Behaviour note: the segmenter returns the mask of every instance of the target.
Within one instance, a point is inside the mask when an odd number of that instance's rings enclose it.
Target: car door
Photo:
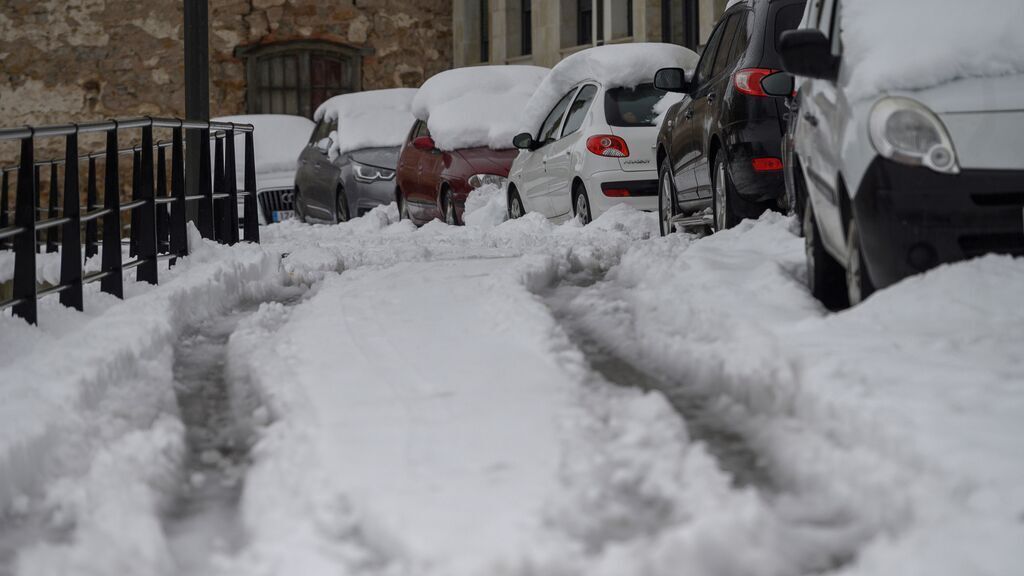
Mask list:
[[[524,165],[522,183],[523,188],[520,192],[529,209],[538,211],[548,217],[556,216],[548,198],[551,184],[545,161],[549,146],[556,140],[570,102],[577,91],[575,86],[563,96],[550,111],[538,131],[536,148],[531,152],[531,156]]]
[[[682,127],[673,133],[673,148],[676,152],[675,164],[676,185],[682,199],[697,194],[698,184],[696,169],[701,164],[704,153],[703,119],[707,103],[707,97],[711,90],[712,71],[727,22],[722,20],[714,30],[696,68],[692,82],[693,88],[687,100],[679,110],[681,116],[673,120]]]
[[[711,168],[709,155],[712,137],[716,132],[722,110],[722,103],[731,80],[730,54],[735,33],[743,19],[743,15],[735,12],[725,22],[709,79],[695,94],[694,127],[700,142],[697,156],[694,162],[694,176],[698,192],[702,198],[711,198]]]
[[[300,154],[296,174],[295,186],[299,191],[303,205],[308,206],[315,201],[318,175],[314,167],[316,162],[321,158],[321,154],[316,145],[329,135],[328,129],[329,123],[325,120],[321,120],[316,126],[307,144]]]
[[[797,141],[805,143],[800,150],[800,155],[806,175],[807,188],[813,204],[823,242],[830,253],[841,261],[845,260],[846,237],[839,197],[842,192],[839,185],[839,143],[837,138],[839,117],[837,103],[837,89],[835,83],[828,80],[815,79],[809,81],[801,95],[799,123],[797,129]],[[838,47],[837,0],[824,0],[818,15],[817,27],[828,36],[835,30],[834,53]]]
[[[320,121],[303,159],[304,163],[302,167],[307,171],[308,176],[302,192],[308,216],[319,219],[331,219],[331,208],[333,200],[326,200],[329,190],[332,197],[336,178],[332,164],[329,159],[328,155],[332,141],[332,134],[335,130],[336,122],[324,119]]]
[[[577,143],[587,135],[582,129],[591,106],[599,91],[598,85],[588,83],[580,87],[567,111],[565,120],[559,134],[559,138],[547,146],[544,160],[549,186],[547,201],[553,216],[557,217],[566,214],[572,209],[571,186],[574,174],[572,170],[572,151],[578,148]]]

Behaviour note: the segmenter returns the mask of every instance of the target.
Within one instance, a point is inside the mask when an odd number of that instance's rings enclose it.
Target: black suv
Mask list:
[[[690,75],[678,68],[661,69],[656,76],[655,84],[658,89],[687,94],[666,112],[657,140],[657,160],[659,171],[659,205],[662,235],[671,232],[684,218],[683,214],[701,211],[711,204],[714,215],[713,225],[716,230],[732,227],[744,217],[756,217],[767,208],[783,207],[785,190],[782,168],[781,140],[786,128],[787,111],[783,98],[769,95],[779,92],[768,88],[770,83],[790,83],[790,78],[782,72],[777,49],[781,33],[797,27],[804,11],[805,0],[749,0],[732,5],[717,24],[694,72]]]

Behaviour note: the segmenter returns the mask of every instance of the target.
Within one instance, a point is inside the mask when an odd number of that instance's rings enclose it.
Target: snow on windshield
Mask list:
[[[213,121],[253,125],[254,158],[258,173],[264,174],[294,170],[299,156],[303,148],[308,142],[315,124],[305,117],[279,114],[257,114],[255,115],[239,115],[214,118]],[[244,168],[244,134],[238,133],[235,138],[236,178],[239,184],[243,183],[242,175]]]
[[[922,89],[960,78],[998,76],[1024,73],[1024,34],[1019,30],[1024,22],[1024,3],[1020,0],[973,0],[969,2],[944,2],[940,8],[933,0],[847,0],[843,5],[841,15],[842,36],[844,44],[843,63],[851,67],[847,93],[857,99],[890,90]]]
[[[410,88],[395,88],[397,89],[374,90],[336,96],[326,101],[317,110],[313,118],[318,122],[322,119],[337,120],[338,124],[337,130],[332,133],[332,142],[329,154],[331,159],[354,150],[378,147],[394,147],[402,144],[415,120],[410,112],[410,107],[417,90]]]
[[[419,119],[425,121],[438,149],[446,150],[487,146],[494,149],[512,149],[512,139],[518,130],[520,114],[536,88],[550,71],[546,68],[534,66],[507,66],[502,65],[459,68],[440,73],[427,80],[420,89],[413,103],[413,114]]]
[[[520,126],[521,130],[534,134],[554,105],[575,85],[585,80],[599,81],[605,88],[630,87],[652,82],[657,69],[669,67],[680,67],[689,71],[695,69],[699,56],[691,50],[677,45],[662,43],[634,43],[593,47],[571,55],[555,66],[527,104]]]

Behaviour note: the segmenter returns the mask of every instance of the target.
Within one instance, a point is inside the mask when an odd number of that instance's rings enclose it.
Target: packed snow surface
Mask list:
[[[926,88],[961,78],[999,76],[1024,73],[1024,36],[1019,32],[1024,19],[1024,3],[1019,0],[974,0],[970,2],[936,2],[932,0],[846,0],[842,6],[843,62],[850,70],[846,88],[855,96],[865,97],[891,90],[909,90]]]
[[[299,116],[278,114],[254,114],[219,117],[212,120],[220,122],[231,122],[241,124],[252,124],[254,128],[253,139],[255,162],[257,176],[279,172],[294,172],[301,152],[308,142],[315,126],[308,118]],[[239,188],[244,184],[244,134],[238,133],[235,137],[236,179]]]
[[[641,84],[653,82],[655,73],[661,68],[676,67],[691,71],[695,68],[699,57],[694,51],[681,46],[665,43],[630,43],[592,47],[573,54],[560,61],[547,76],[530,99],[523,113],[519,126],[523,131],[535,134],[553,107],[572,87],[586,80],[595,80],[606,88],[625,87],[634,87]]]
[[[413,115],[426,122],[437,147],[444,150],[479,147],[489,147],[493,149],[509,149],[520,125],[519,118],[528,100],[547,74],[549,69],[535,66],[494,65],[459,68],[442,72],[428,79],[420,89],[413,103]]]
[[[183,426],[173,399],[172,349],[185,327],[228,310],[241,299],[269,299],[292,285],[309,288],[294,307],[268,301],[239,323],[226,348],[226,378],[240,398],[238,414],[257,429],[240,505],[245,538],[240,551],[215,557],[216,574],[357,574],[369,576],[558,575],[631,576],[726,576],[857,575],[1006,576],[1024,566],[1024,334],[1024,259],[992,256],[934,270],[884,290],[853,310],[830,315],[806,292],[803,247],[790,219],[772,213],[711,237],[657,236],[657,216],[617,206],[584,228],[574,221],[556,226],[538,214],[503,223],[495,190],[482,190],[470,204],[479,221],[459,228],[435,221],[417,229],[388,205],[340,225],[275,224],[262,230],[263,245],[220,247],[191,236],[195,252],[164,275],[158,287],[128,282],[125,302],[88,290],[84,314],[61,308],[54,297],[42,300],[39,328],[0,315],[0,564],[17,574],[175,574],[179,568],[159,524],[170,481],[181,467]],[[770,486],[739,486],[659,392],[611,386],[565,332],[569,320],[623,360],[696,396],[754,449],[771,479]],[[38,525],[43,537],[18,535],[15,527]],[[545,302],[556,291],[564,301],[557,314]]]
[[[332,132],[329,153],[331,159],[351,151],[368,148],[401,146],[415,121],[411,114],[410,107],[417,90],[410,88],[379,89],[335,96],[320,105],[313,116],[317,123],[323,119],[337,120],[337,130]]]

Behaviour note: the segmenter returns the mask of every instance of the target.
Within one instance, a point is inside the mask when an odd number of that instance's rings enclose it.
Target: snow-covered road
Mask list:
[[[803,289],[803,250],[789,220],[774,214],[715,236],[658,238],[655,216],[616,208],[589,226],[553,225],[536,215],[498,225],[500,205],[482,205],[463,228],[397,222],[394,206],[339,226],[274,225],[265,229],[263,246],[218,247],[193,238],[194,252],[156,288],[130,283],[125,303],[88,292],[85,315],[43,301],[39,329],[0,316],[0,552],[0,574],[175,574],[197,565],[210,574],[517,575],[737,575],[853,574],[1012,575],[1024,562],[1024,310],[1024,261],[996,256],[941,269],[886,290],[853,311],[828,315]],[[189,467],[189,415],[175,399],[175,367],[190,344],[195,355],[212,352],[230,399],[232,423],[254,434],[234,521],[242,527],[235,547],[201,546],[202,562],[182,561],[180,525],[167,522],[181,502],[181,476]],[[200,516],[195,531],[218,530],[224,515]]]

